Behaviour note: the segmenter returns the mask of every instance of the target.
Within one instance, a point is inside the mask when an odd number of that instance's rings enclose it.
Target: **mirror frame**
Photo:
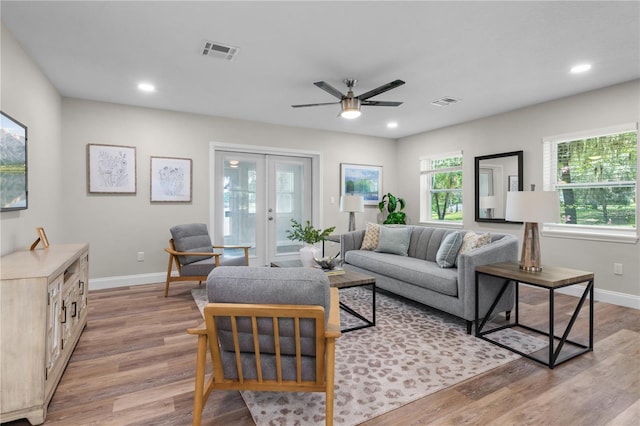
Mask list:
[[[518,224],[523,222],[518,222],[508,221],[504,218],[481,218],[480,215],[480,161],[484,160],[508,157],[517,157],[518,177],[518,191],[523,191],[523,150],[519,151],[515,151],[504,153],[481,156],[475,157],[475,222],[482,222],[505,223],[511,223]]]

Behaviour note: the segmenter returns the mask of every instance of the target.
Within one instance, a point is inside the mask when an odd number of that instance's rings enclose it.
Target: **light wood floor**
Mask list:
[[[196,340],[185,333],[186,329],[200,323],[201,317],[189,292],[198,283],[173,283],[168,298],[163,297],[163,284],[145,285],[90,292],[88,323],[49,407],[46,425],[188,425],[191,421]],[[640,311],[596,302],[595,307],[595,351],[581,356],[551,370],[530,360],[520,359],[369,421],[364,425],[489,425],[637,425],[640,418]],[[230,425],[254,425],[250,414],[238,392],[216,392],[209,400],[204,414],[205,424]],[[547,293],[525,289],[521,293],[521,321],[544,326],[546,318]],[[556,302],[558,321],[564,321],[572,313],[576,298],[558,295]],[[29,424],[24,420],[9,423],[13,426]],[[583,326],[579,331],[586,334]]]

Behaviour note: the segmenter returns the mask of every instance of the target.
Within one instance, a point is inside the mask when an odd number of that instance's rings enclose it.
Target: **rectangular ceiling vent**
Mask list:
[[[204,40],[204,45],[202,51],[202,55],[216,58],[223,59],[230,61],[234,59],[235,55],[239,52],[239,48],[237,47],[225,45],[216,42]]]
[[[448,106],[457,103],[461,100],[451,97],[446,96],[435,100],[431,102],[432,105],[437,106]]]

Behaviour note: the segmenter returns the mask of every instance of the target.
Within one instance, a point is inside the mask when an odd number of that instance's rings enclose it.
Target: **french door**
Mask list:
[[[216,244],[239,245],[250,245],[250,265],[267,265],[274,260],[282,260],[298,255],[300,243],[291,241],[286,238],[286,231],[291,227],[291,219],[301,222],[312,219],[312,204],[311,189],[312,185],[311,158],[306,157],[237,152],[216,150],[214,162],[214,202],[212,208],[213,212],[214,240]]]

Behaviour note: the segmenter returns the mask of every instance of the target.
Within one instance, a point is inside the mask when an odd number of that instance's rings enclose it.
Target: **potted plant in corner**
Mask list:
[[[317,229],[307,220],[304,226],[294,219],[290,219],[292,224],[291,229],[286,231],[286,235],[289,240],[303,242],[304,246],[300,250],[300,259],[303,265],[304,266],[309,267],[315,265],[314,257],[317,257],[318,249],[313,245],[319,242],[323,241],[335,230],[335,226],[323,230]]]
[[[396,197],[390,193],[386,193],[378,204],[379,211],[384,214],[385,206],[388,214],[383,224],[406,224],[406,213],[402,211],[405,207],[406,204],[403,198]]]

